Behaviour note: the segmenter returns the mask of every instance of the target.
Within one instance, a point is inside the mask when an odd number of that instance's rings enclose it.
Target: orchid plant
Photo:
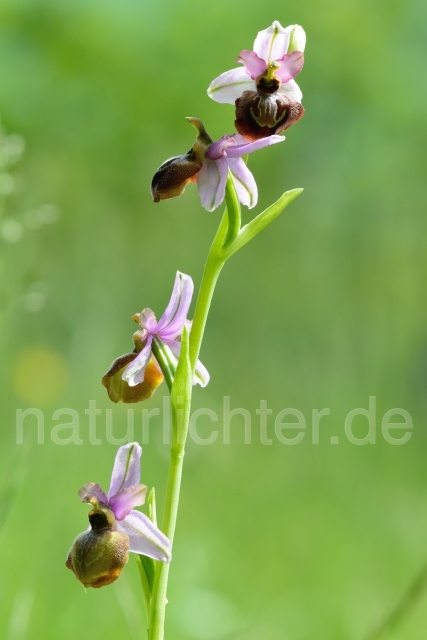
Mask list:
[[[171,395],[172,417],[172,441],[162,528],[157,527],[154,489],[149,494],[147,516],[133,508],[144,505],[147,487],[139,483],[141,449],[137,442],[119,448],[116,457],[109,491],[106,495],[98,484],[88,483],[78,492],[81,500],[90,504],[89,529],[77,537],[70,550],[66,564],[86,587],[103,587],[117,579],[128,560],[129,551],[137,554],[148,620],[148,640],[163,640],[169,570],[177,518],[185,447],[189,423],[193,384],[207,385],[210,377],[199,357],[209,311],[217,280],[226,261],[265,228],[301,193],[302,189],[287,191],[273,204],[242,226],[241,204],[251,209],[257,205],[258,193],[256,182],[244,159],[248,154],[283,141],[280,133],[298,121],[303,115],[302,94],[294,79],[304,65],[305,32],[298,24],[284,28],[277,21],[257,34],[253,51],[243,50],[236,60],[244,66],[221,74],[209,85],[208,94],[214,101],[235,103],[236,131],[213,142],[199,118],[187,118],[197,131],[196,141],[189,152],[166,160],[155,173],[150,187],[154,202],[180,196],[191,181],[197,184],[202,206],[209,211],[214,211],[225,201],[226,206],[207,258],[192,322],[187,318],[193,294],[193,281],[189,275],[177,272],[171,298],[158,322],[152,309],[146,308],[132,317],[140,327],[133,335],[134,351],[116,358],[102,380],[112,401],[130,403],[142,401],[150,397],[164,380]]]

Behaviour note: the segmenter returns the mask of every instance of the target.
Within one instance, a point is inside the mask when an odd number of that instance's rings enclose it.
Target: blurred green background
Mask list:
[[[190,273],[198,286],[207,252],[221,213],[202,211],[193,185],[181,198],[154,205],[148,188],[153,172],[166,158],[188,151],[195,136],[184,116],[200,116],[213,138],[233,131],[233,107],[208,100],[205,89],[214,77],[232,67],[240,49],[251,48],[256,33],[273,22],[302,24],[307,32],[306,65],[298,80],[304,94],[305,118],[287,132],[286,143],[253,155],[249,163],[261,190],[257,213],[287,189],[303,186],[306,190],[273,225],[227,264],[217,288],[201,356],[212,376],[207,390],[195,389],[195,408],[207,407],[221,414],[223,397],[252,413],[252,444],[244,444],[242,418],[232,418],[231,444],[189,445],[169,593],[167,638],[171,640],[363,640],[406,590],[427,561],[426,384],[427,379],[425,162],[426,136],[425,42],[427,6],[419,0],[275,3],[128,0],[3,0],[0,6],[0,114],[3,126],[1,192],[2,337],[2,411],[0,466],[0,630],[5,640],[138,639],[145,624],[136,567],[133,558],[114,586],[86,592],[63,564],[72,539],[86,527],[86,510],[76,493],[87,480],[107,486],[117,446],[106,443],[106,409],[112,409],[115,438],[126,437],[127,407],[111,405],[99,380],[113,358],[131,348],[132,314],[148,305],[160,315],[168,301],[176,269]],[[168,449],[161,439],[161,419],[155,416],[143,457],[143,482],[156,488],[160,512],[164,499]],[[369,396],[376,396],[376,444],[355,446],[344,435],[344,418],[354,407],[368,408]],[[297,446],[284,446],[274,436],[274,415],[288,406],[300,410],[307,420],[307,436]],[[414,424],[412,439],[402,447],[387,444],[381,434],[381,416],[395,406],[409,411]],[[54,411],[70,407],[79,415],[82,445],[57,446],[50,440]],[[421,598],[387,639],[420,640],[427,626],[427,596]],[[35,423],[26,422],[23,445],[16,444],[16,410],[37,407],[45,417],[45,444],[37,444]],[[267,425],[273,446],[260,444],[258,407],[263,399],[273,412]],[[92,399],[103,412],[96,425],[100,445],[90,444],[87,409]],[[330,408],[320,427],[320,444],[312,444],[311,410]],[[151,410],[162,406],[164,387],[144,407]],[[354,424],[355,435],[366,434],[367,421],[359,417]],[[209,435],[210,422],[204,422],[199,434]]]

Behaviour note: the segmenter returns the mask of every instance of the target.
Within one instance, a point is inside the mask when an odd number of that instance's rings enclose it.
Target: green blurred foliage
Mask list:
[[[307,32],[306,66],[298,80],[304,94],[305,118],[287,132],[287,143],[255,154],[249,161],[260,188],[259,211],[288,189],[302,186],[306,190],[274,224],[226,265],[217,289],[201,357],[213,376],[207,391],[195,390],[195,406],[221,411],[223,395],[252,414],[253,442],[245,446],[241,418],[233,418],[231,444],[189,445],[169,594],[167,637],[176,640],[300,640],[361,639],[395,603],[427,559],[426,407],[427,353],[425,277],[427,267],[425,202],[426,96],[424,65],[427,7],[420,0],[383,2],[315,0],[286,6],[266,0],[262,3],[131,0],[4,0],[0,6],[0,114],[6,131],[23,135],[27,145],[24,159],[11,170],[17,188],[2,200],[2,216],[8,223],[2,244],[2,387],[0,628],[5,639],[143,638],[143,604],[134,561],[112,587],[85,592],[63,564],[72,539],[86,527],[86,508],[76,494],[82,484],[91,480],[107,486],[116,447],[105,442],[105,409],[112,409],[115,436],[122,436],[127,407],[110,405],[99,380],[113,358],[131,348],[132,315],[146,305],[161,313],[169,295],[176,269],[192,274],[197,287],[220,213],[203,212],[193,185],[178,199],[154,206],[148,193],[151,176],[164,159],[187,151],[195,136],[184,116],[200,116],[213,138],[233,131],[233,108],[209,101],[205,88],[218,73],[231,68],[240,49],[251,48],[256,32],[277,19],[284,25],[300,22]],[[258,407],[262,398],[274,412],[267,429],[272,436],[274,415],[285,407],[297,407],[309,422],[306,438],[296,446],[260,444]],[[159,417],[152,420],[151,443],[144,448],[142,481],[156,487],[159,511],[164,497],[167,457]],[[352,408],[368,406],[369,395],[377,398],[377,444],[364,446],[351,445],[344,436],[344,418]],[[414,422],[413,439],[401,447],[385,443],[380,431],[381,415],[395,406],[408,410]],[[49,438],[54,410],[70,407],[79,413],[83,445],[57,446]],[[45,414],[46,442],[38,446],[34,427],[26,426],[25,445],[16,445],[15,410],[36,406]],[[418,640],[425,635],[427,611],[424,598],[389,639]],[[93,399],[104,412],[97,422],[101,445],[90,445],[85,411]],[[318,445],[311,443],[311,410],[329,407]],[[56,212],[53,224],[40,224],[40,207]],[[162,388],[146,407],[162,407]],[[362,419],[354,431],[367,429]]]

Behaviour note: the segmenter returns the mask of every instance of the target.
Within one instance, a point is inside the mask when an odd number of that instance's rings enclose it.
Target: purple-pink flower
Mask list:
[[[117,452],[107,495],[97,483],[87,483],[78,492],[82,501],[91,504],[93,508],[88,515],[90,525],[88,529],[76,537],[67,556],[66,565],[85,587],[99,588],[110,584],[115,581],[128,561],[129,551],[165,562],[171,562],[171,545],[169,540],[148,517],[133,508],[144,504],[147,489],[145,485],[140,484],[140,461],[142,450],[138,443],[134,442],[120,447]]]
[[[157,343],[160,347],[164,345],[170,350],[175,366],[180,355],[181,343],[176,339],[181,336],[184,326],[190,328],[191,322],[187,320],[188,313],[193,293],[194,287],[191,277],[178,271],[176,277],[171,297],[166,309],[158,322],[152,309],[146,308],[140,313],[135,315],[134,319],[139,323],[140,329],[134,335],[135,344],[140,343],[142,348],[134,359],[123,371],[122,378],[130,387],[135,386],[143,382],[146,368],[152,357],[153,345]],[[199,384],[203,387],[209,383],[209,373],[199,360],[196,365],[193,384]]]
[[[133,508],[144,504],[147,489],[145,485],[140,484],[140,478],[141,470],[140,461],[142,450],[139,443],[135,442],[123,446],[118,449],[115,459],[108,494],[106,494],[98,484],[90,483],[85,484],[79,491],[80,498],[85,502],[90,502],[90,498],[95,498],[112,511],[117,522],[117,530],[126,534],[129,539],[129,550],[135,553],[145,555],[158,560],[167,562],[171,561],[171,547],[168,539],[153,523],[147,516]]]
[[[256,206],[258,199],[258,189],[253,175],[242,158],[244,156],[264,147],[281,142],[285,139],[280,136],[271,136],[254,142],[250,142],[238,133],[231,136],[226,135],[209,146],[201,169],[197,177],[197,185],[203,207],[210,211],[215,209],[224,201],[228,172],[231,173],[239,202],[251,209]]]
[[[253,51],[243,50],[236,60],[244,65],[223,73],[211,82],[207,93],[216,102],[236,104],[236,127],[239,133],[252,140],[281,132],[302,117],[304,111],[301,105],[302,94],[294,78],[302,69],[304,62],[305,32],[298,24],[284,28],[276,20],[270,27],[258,33],[254,43]]]
[[[114,361],[102,379],[102,383],[107,389],[110,399],[115,402],[122,401],[126,403],[138,402],[151,396],[163,380],[163,374],[159,363],[156,358],[155,352],[165,354],[172,366],[172,377],[180,354],[181,346],[179,339],[185,326],[190,329],[192,323],[187,318],[194,287],[191,277],[178,271],[176,275],[172,294],[166,309],[158,322],[152,309],[146,308],[132,317],[139,325],[139,329],[134,333],[133,338],[135,348],[133,352],[121,356]],[[203,387],[209,383],[209,373],[199,360],[197,360],[193,384],[199,384]]]
[[[207,134],[201,121],[196,118],[187,118],[199,132],[194,146],[187,154],[170,159],[163,163],[156,172],[152,182],[152,194],[155,202],[182,194],[187,182],[196,182],[203,207],[209,211],[216,209],[224,200],[228,175],[231,174],[239,201],[248,208],[252,208],[257,204],[258,192],[255,180],[242,157],[264,147],[284,141],[284,137],[273,135],[250,143],[246,138],[238,134],[224,136],[214,143]]]

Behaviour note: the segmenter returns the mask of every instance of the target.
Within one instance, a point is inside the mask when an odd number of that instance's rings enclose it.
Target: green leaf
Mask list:
[[[136,559],[140,575],[146,610],[148,620],[150,615],[151,599],[154,580],[155,568],[155,562],[153,559],[143,555],[136,555]]]
[[[154,486],[149,493],[147,500],[148,515],[149,519],[153,522],[156,527],[157,525],[156,508],[155,491]]]
[[[156,564],[155,560],[146,556],[138,554],[136,557],[138,568],[140,575],[147,615],[147,620],[149,619],[152,593]],[[147,499],[147,510],[149,519],[157,526],[156,512],[155,491],[154,486],[150,492]]]
[[[229,169],[226,186],[225,197],[227,209],[228,221],[228,227],[226,237],[223,244],[223,248],[226,249],[232,242],[239,232],[241,227],[241,212],[240,203],[236,193],[232,172]]]
[[[227,259],[262,231],[266,227],[297,197],[302,193],[303,189],[299,188],[285,192],[275,203],[266,209],[241,229],[240,233],[236,237],[232,243],[224,250],[224,257]]]

